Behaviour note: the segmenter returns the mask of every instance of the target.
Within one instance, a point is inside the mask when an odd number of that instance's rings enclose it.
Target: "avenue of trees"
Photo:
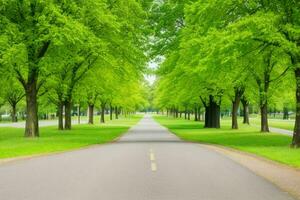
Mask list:
[[[12,121],[17,121],[18,106],[20,102],[25,105],[24,116],[26,120],[25,137],[39,137],[39,127],[38,122],[41,115],[46,115],[51,112],[58,116],[58,126],[60,130],[71,129],[73,110],[77,108],[77,115],[83,109],[88,110],[89,124],[95,123],[93,117],[96,110],[101,110],[101,122],[105,121],[104,116],[105,112],[111,113],[110,118],[117,117],[122,112],[126,114],[144,107],[147,103],[144,87],[145,83],[143,75],[147,62],[147,58],[144,52],[146,38],[145,34],[147,25],[146,3],[138,0],[62,0],[0,0],[0,79],[1,84],[0,97],[0,107],[5,104],[10,106]]]
[[[257,106],[258,110],[261,115],[261,132],[269,132],[268,119],[268,114],[275,110],[284,112],[284,117],[287,118],[292,110],[295,114],[295,127],[291,147],[300,147],[300,1],[294,0],[222,0],[189,0],[185,1],[176,0],[158,1],[151,10],[151,19],[155,33],[153,37],[151,56],[161,62],[161,66],[157,71],[158,80],[155,84],[155,96],[154,103],[156,108],[176,116],[184,113],[186,118],[190,118],[190,113],[194,113],[195,120],[205,119],[205,128],[220,128],[220,116],[223,110],[231,107],[232,129],[238,129],[238,110],[242,111],[244,118],[244,123],[249,123],[249,106]]]
[[[100,122],[105,123],[105,114],[110,114],[109,119],[118,118],[120,113],[128,114],[137,110],[152,110],[152,106],[176,117],[181,116],[190,119],[192,113],[196,121],[204,119],[206,128],[220,128],[220,115],[226,112],[232,116],[232,129],[238,129],[238,116],[241,112],[244,118],[243,123],[249,123],[250,110],[258,111],[261,116],[261,132],[269,132],[268,114],[280,111],[285,119],[289,118],[290,112],[295,113],[295,128],[291,146],[300,147],[300,2],[296,0],[209,0],[35,0],[0,0],[0,107],[9,108],[11,119],[15,123],[20,117],[26,120],[25,137],[39,137],[39,119],[53,116],[58,118],[58,130],[72,129],[72,115],[87,112],[88,123],[93,124],[95,112],[100,111]],[[161,65],[156,72],[157,80],[152,88],[145,80],[144,74],[151,71],[146,67],[150,61]]]

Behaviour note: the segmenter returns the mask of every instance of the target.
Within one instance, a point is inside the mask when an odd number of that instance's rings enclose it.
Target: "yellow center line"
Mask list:
[[[151,164],[151,171],[155,172],[156,170],[157,172],[157,166],[155,162],[155,156],[154,152],[152,148],[150,148],[149,151],[150,155],[149,153]]]
[[[154,171],[152,172],[157,171],[157,167],[156,163],[153,163],[152,161],[151,166],[151,170]]]
[[[150,159],[151,161],[155,161],[155,157],[154,153],[150,153]]]

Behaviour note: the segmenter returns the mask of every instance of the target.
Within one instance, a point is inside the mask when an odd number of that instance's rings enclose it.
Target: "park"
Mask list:
[[[296,0],[185,0],[0,0],[0,200],[82,200],[86,199],[121,200],[201,200],[287,200],[300,199],[300,2]]]

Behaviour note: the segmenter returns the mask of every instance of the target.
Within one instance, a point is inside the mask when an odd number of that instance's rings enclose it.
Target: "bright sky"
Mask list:
[[[145,75],[146,80],[152,85],[155,81],[156,80],[156,76],[154,75]],[[158,64],[155,62],[149,62],[148,67],[151,69],[157,69],[158,68]]]

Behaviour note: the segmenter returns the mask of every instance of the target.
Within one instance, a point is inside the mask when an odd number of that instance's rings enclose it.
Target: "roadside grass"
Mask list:
[[[274,161],[288,165],[293,167],[300,168],[300,149],[290,149],[291,137],[289,136],[272,133],[262,133],[258,131],[257,127],[241,124],[239,124],[240,128],[239,130],[232,130],[229,119],[220,121],[222,125],[221,129],[205,129],[202,122],[188,121],[189,120],[171,118],[164,116],[154,116],[154,119],[161,124],[166,127],[173,133],[184,140],[195,142],[220,145],[255,154]]]
[[[96,144],[101,144],[105,143],[110,142],[117,138],[127,131],[130,127],[136,124],[142,117],[142,115],[136,115],[126,118],[121,117],[119,120],[108,121],[106,124],[84,125],[73,125],[72,130],[66,131],[59,131],[56,126],[46,127],[40,128],[40,138],[23,138],[24,130],[19,128],[0,128],[0,159],[7,158],[11,158],[21,156],[28,156],[36,154],[45,154],[55,152],[59,152],[83,147]]]
[[[294,125],[295,121],[293,120],[274,119],[269,119],[269,121],[268,122],[270,127],[278,128],[293,131],[294,127]],[[260,126],[260,118],[250,118],[250,124],[254,124],[255,125]]]

